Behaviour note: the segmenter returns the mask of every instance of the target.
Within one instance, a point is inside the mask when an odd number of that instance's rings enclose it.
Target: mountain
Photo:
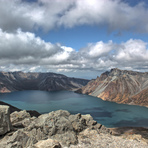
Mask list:
[[[92,80],[85,86],[80,89],[79,89],[75,92],[91,95],[97,97],[98,97],[104,100],[111,101],[119,103],[132,104],[137,105],[148,106],[148,72],[143,72],[145,73],[139,72],[131,71],[116,69],[118,68],[113,68],[115,69],[111,69],[111,71],[103,73],[100,77],[98,77],[94,80]]]
[[[65,90],[74,90],[79,88],[85,85],[89,82],[89,80],[76,78],[71,78],[61,74],[51,73],[32,73],[14,72],[0,72],[0,91],[1,93],[6,92],[18,91],[23,90],[44,90],[48,91]]]

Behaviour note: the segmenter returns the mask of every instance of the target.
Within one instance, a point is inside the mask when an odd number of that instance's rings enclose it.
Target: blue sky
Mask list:
[[[82,25],[84,26],[79,26],[71,29],[59,28],[60,29],[50,31],[49,33],[37,32],[38,37],[39,36],[46,41],[54,44],[59,43],[65,46],[70,46],[77,50],[86,46],[87,46],[88,43],[95,43],[101,40],[105,42],[107,42],[110,40],[115,41],[113,42],[119,43],[124,42],[131,38],[136,39],[140,39],[146,42],[148,37],[147,34],[148,33],[135,33],[131,31],[127,31],[123,32],[117,31],[109,32],[107,29],[107,27],[90,26]]]
[[[148,0],[69,0],[4,0],[0,0],[0,71],[13,71],[36,72],[55,72],[64,74],[68,76],[86,78],[95,78],[103,72],[116,67],[116,68],[139,71],[148,71],[148,43],[147,39],[148,35]]]

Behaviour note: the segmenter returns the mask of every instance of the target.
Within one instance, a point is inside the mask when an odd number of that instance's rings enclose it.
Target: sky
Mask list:
[[[0,71],[12,71],[35,72],[52,72],[64,74],[71,77],[75,77],[93,79],[100,75],[103,72],[108,71],[113,68],[115,68],[145,72],[148,72],[148,0],[0,0]]]

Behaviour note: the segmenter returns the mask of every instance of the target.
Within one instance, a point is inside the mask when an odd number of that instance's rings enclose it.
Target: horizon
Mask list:
[[[91,79],[95,78],[104,72],[117,67],[118,68],[124,70],[130,70],[140,72],[148,72],[148,43],[147,39],[148,31],[148,0],[92,0],[91,2],[88,0],[49,0],[51,1],[45,0],[0,0],[0,38],[1,36],[0,45],[0,71],[8,71],[12,72],[16,71],[29,72],[39,72],[44,73],[49,72],[63,74],[69,77],[74,77],[78,78]]]
[[[110,72],[115,69],[122,71],[131,71],[135,72],[144,73],[140,71],[128,70],[124,69],[124,70],[117,68],[112,68],[112,69],[105,71],[104,71],[99,75],[97,75],[96,78],[91,78],[87,77],[89,78],[84,78],[83,76],[81,77],[77,77],[69,76],[65,74],[52,72],[48,71],[50,72],[30,72],[16,71],[0,71],[0,73],[4,72],[9,73],[14,73],[18,72],[27,73],[43,73],[41,74],[51,73],[59,75],[63,75],[67,77],[73,78],[84,79],[92,80],[97,78],[98,77],[100,77],[103,73]],[[145,72],[148,73],[148,71]]]

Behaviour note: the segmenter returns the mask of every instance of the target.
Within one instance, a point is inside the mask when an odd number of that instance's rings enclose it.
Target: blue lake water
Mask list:
[[[108,127],[121,127],[125,126],[140,127],[148,127],[148,108],[140,106],[128,105],[123,104],[119,104],[112,102],[104,101],[98,98],[86,95],[80,94],[75,93],[70,91],[58,91],[52,92],[40,91],[36,91],[32,90],[34,91],[21,91],[9,93],[0,94],[0,100],[10,104],[21,109],[28,110],[35,110],[41,113],[46,113],[60,109],[67,110],[71,113],[91,114],[96,121]]]

